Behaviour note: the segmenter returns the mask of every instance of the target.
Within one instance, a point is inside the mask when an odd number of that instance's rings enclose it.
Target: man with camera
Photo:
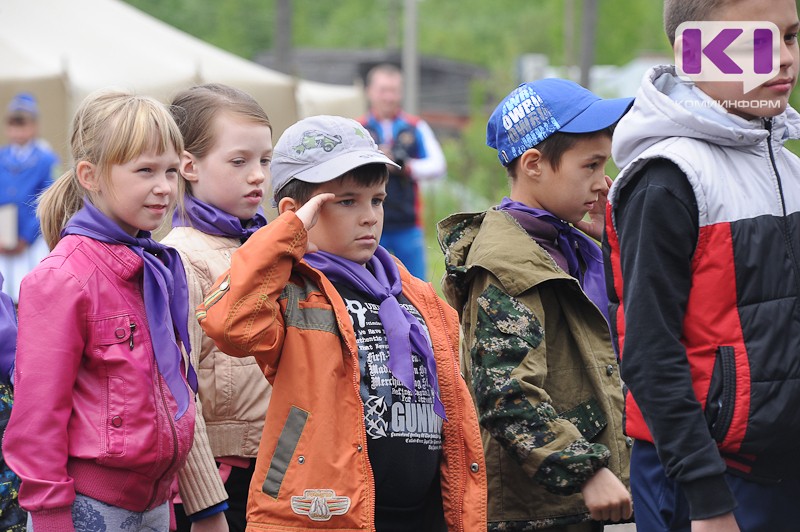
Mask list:
[[[369,113],[359,120],[372,135],[383,152],[401,166],[399,170],[391,169],[384,206],[384,229],[380,244],[398,257],[414,276],[427,280],[424,234],[422,224],[421,201],[418,182],[442,178],[446,171],[446,163],[442,150],[429,125],[420,118],[403,112],[401,108],[403,93],[403,76],[399,68],[392,64],[379,64],[370,70],[366,78],[366,93],[370,108]]]

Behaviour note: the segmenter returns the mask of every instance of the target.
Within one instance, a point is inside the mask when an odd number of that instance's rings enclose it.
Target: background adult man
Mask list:
[[[383,152],[401,166],[399,170],[391,169],[387,189],[387,198],[384,205],[384,230],[380,243],[403,262],[414,276],[426,279],[426,256],[421,214],[422,208],[418,182],[440,178],[446,173],[446,162],[441,148],[430,127],[424,120],[402,111],[403,85],[403,75],[399,68],[391,64],[379,64],[370,70],[366,78],[366,93],[370,108],[368,113],[359,120],[371,134]]]

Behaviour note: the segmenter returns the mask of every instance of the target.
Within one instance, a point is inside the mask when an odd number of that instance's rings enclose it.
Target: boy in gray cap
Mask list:
[[[230,270],[220,278],[197,313],[204,331],[228,354],[239,357],[254,356],[274,386],[248,500],[248,524],[255,528],[434,531],[480,531],[486,528],[486,476],[476,415],[458,368],[458,324],[455,312],[437,296],[431,285],[411,276],[404,266],[379,245],[389,160],[359,123],[342,117],[318,116],[302,120],[285,131],[275,146],[271,170],[277,219],[261,229],[233,254]]]
[[[631,99],[604,100],[574,82],[553,78],[520,85],[497,106],[487,126],[487,144],[496,149],[511,183],[509,196],[487,212],[454,215],[439,223],[439,237],[446,259],[445,293],[450,304],[459,309],[463,334],[462,363],[475,400],[483,431],[489,483],[489,530],[546,530],[572,532],[602,530],[602,522],[626,520],[631,516],[631,498],[627,490],[629,451],[622,429],[622,389],[609,332],[602,260],[599,245],[576,228],[582,228],[599,240],[609,179],[604,169],[611,152],[611,128],[631,105]]]

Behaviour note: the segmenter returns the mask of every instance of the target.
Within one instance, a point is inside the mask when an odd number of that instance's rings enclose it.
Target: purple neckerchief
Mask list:
[[[446,421],[445,411],[439,395],[438,377],[434,355],[421,325],[417,319],[400,305],[396,298],[403,291],[398,267],[389,253],[379,245],[366,267],[344,258],[322,251],[304,255],[304,260],[313,267],[321,271],[334,283],[341,283],[358,292],[379,301],[379,318],[385,330],[389,349],[389,358],[387,366],[393,375],[415,396],[413,363],[411,353],[416,353],[425,363],[434,399],[434,412]]]
[[[0,379],[4,382],[12,382],[12,378],[15,358],[15,354],[17,339],[17,325],[16,314],[14,304],[10,296],[0,290]],[[2,289],[4,278],[0,272],[0,289]]]
[[[176,328],[187,353],[191,351],[188,332],[188,287],[182,263],[176,250],[161,244],[152,239],[149,232],[140,231],[137,238],[127,234],[116,224],[89,202],[85,200],[83,208],[73,215],[61,233],[62,237],[66,235],[81,235],[106,243],[127,246],[144,260],[143,294],[146,314],[157,366],[178,406],[177,420],[186,412],[191,398],[182,377],[181,366],[183,359],[175,335]],[[194,392],[197,388],[197,378],[190,363],[187,370],[187,379]]]
[[[240,239],[244,241],[260,228],[268,224],[262,208],[260,205],[254,217],[244,223],[238,218],[212,205],[203,202],[188,194],[184,197],[184,215],[177,208],[173,216],[172,227],[181,227],[186,226],[195,228],[204,233],[212,235]]]
[[[541,226],[536,222],[545,221],[557,231],[558,253],[552,253],[552,247],[542,245],[554,258],[561,268],[577,279],[587,296],[592,300],[608,321],[608,299],[606,290],[602,252],[598,245],[582,232],[545,210],[531,207],[504,197],[497,209],[506,212],[517,220],[533,239],[541,244],[544,236],[541,232]],[[585,271],[581,268],[579,255],[586,267]]]

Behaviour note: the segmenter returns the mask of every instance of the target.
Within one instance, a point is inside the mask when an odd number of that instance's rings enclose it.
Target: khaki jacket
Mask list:
[[[228,496],[218,472],[214,457],[233,456],[251,458],[256,456],[272,388],[264,378],[254,358],[233,358],[220,351],[204,333],[192,312],[189,319],[189,330],[192,349],[191,358],[198,375],[197,416],[193,446],[186,463],[179,476],[180,492],[187,515],[195,513],[226,500]],[[241,245],[238,239],[210,235],[189,227],[176,227],[161,242],[177,249],[181,256],[187,277],[190,309],[196,308],[217,278],[229,268],[232,253]]]
[[[274,387],[248,500],[247,530],[307,531],[325,529],[344,531],[374,531],[375,488],[367,451],[364,406],[359,393],[360,375],[355,334],[343,300],[327,278],[301,260],[307,245],[307,233],[294,213],[288,211],[260,230],[233,255],[230,272],[219,279],[197,314],[205,331],[227,352],[236,356],[255,356]],[[450,532],[486,530],[486,476],[477,417],[458,366],[458,323],[456,313],[439,299],[431,285],[414,278],[401,266],[404,296],[419,310],[429,330],[438,370],[441,397],[448,419],[443,424],[441,485],[445,517]]]
[[[439,238],[445,253],[447,270],[443,284],[448,301],[460,312],[463,336],[461,361],[479,413],[488,470],[489,530],[525,530],[565,525],[590,519],[579,489],[600,468],[606,466],[627,484],[629,475],[629,445],[623,434],[622,419],[623,399],[617,362],[611,345],[608,324],[600,311],[584,293],[575,279],[558,267],[553,259],[509,215],[493,209],[484,213],[454,215],[439,223]]]

